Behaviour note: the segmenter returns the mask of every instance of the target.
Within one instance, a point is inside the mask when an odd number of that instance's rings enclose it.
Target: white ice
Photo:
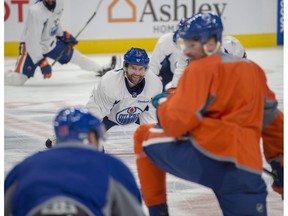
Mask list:
[[[5,136],[4,140],[5,174],[16,164],[28,156],[32,154],[45,149],[45,140],[53,134],[53,130],[52,123],[55,115],[62,107],[81,105],[85,105],[89,97],[93,87],[100,79],[90,72],[80,70],[77,66],[70,64],[61,66],[57,63],[53,68],[53,75],[51,79],[47,80],[43,80],[41,73],[37,70],[34,78],[27,81],[25,85],[20,87],[4,86],[4,111],[5,121],[4,130]],[[216,216],[221,215],[221,211],[217,201],[214,195],[210,189],[185,181],[168,174],[167,184],[168,202],[170,215],[183,216]],[[247,49],[248,58],[256,62],[265,70],[270,87],[276,94],[279,104],[279,108],[283,111],[283,47],[276,48],[256,49]],[[121,159],[129,166],[137,180],[135,161],[133,154],[132,138],[133,132],[136,126],[132,126],[112,128],[107,134],[109,143],[105,147],[107,152],[112,154]],[[267,199],[268,215],[273,216],[278,216],[283,215],[283,202],[280,196],[271,189],[272,178],[263,173],[263,178],[267,184],[269,194]],[[109,62],[111,56],[105,55],[91,55],[92,58],[101,65]],[[17,58],[8,58],[4,58],[5,70],[13,69]],[[263,166],[269,169],[269,166],[264,162]]]

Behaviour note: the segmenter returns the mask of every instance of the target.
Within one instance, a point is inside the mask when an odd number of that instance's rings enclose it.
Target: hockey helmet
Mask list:
[[[150,60],[145,50],[140,48],[133,48],[133,47],[129,49],[124,56],[124,61],[123,63],[125,68],[129,64],[144,65],[142,66],[148,67],[149,62]]]
[[[179,37],[185,40],[197,40],[201,41],[202,44],[206,44],[209,39],[213,36],[215,36],[217,41],[217,42],[221,42],[222,38],[223,27],[222,22],[219,16],[216,15],[211,13],[198,13],[187,20],[184,24],[184,26],[179,29]]]
[[[61,110],[56,117],[54,121],[54,128],[57,142],[63,142],[71,140],[77,140],[82,142],[87,140],[89,131],[95,131],[98,140],[104,140],[104,127],[100,120],[88,112],[87,108],[78,108],[72,107],[70,108],[66,108]]]
[[[179,37],[179,30],[183,28],[185,25],[186,21],[190,20],[188,19],[190,18],[182,18],[178,24],[178,27],[176,31],[174,32],[173,37],[173,42],[176,43]]]
[[[236,56],[242,58],[246,58],[246,52],[244,48],[240,42],[239,40],[232,36],[228,35],[226,36],[224,36],[222,42],[222,50],[223,52],[233,56]]]

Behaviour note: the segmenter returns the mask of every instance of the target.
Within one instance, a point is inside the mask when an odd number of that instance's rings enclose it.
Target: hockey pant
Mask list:
[[[71,48],[71,46],[67,46],[66,44],[59,40],[58,39],[56,47],[50,52],[44,55],[46,57],[53,58],[51,59],[56,59],[62,54],[61,58],[57,61],[61,64],[65,64],[69,62],[78,65],[81,69],[89,71],[97,72],[102,69],[100,65],[99,65],[91,59],[81,53],[76,49]],[[61,52],[64,50],[64,53]]]
[[[166,197],[166,178],[165,173],[167,172],[183,179],[203,185],[212,189],[218,200],[224,216],[251,215],[267,215],[266,204],[267,191],[266,190],[266,185],[260,175],[256,174],[236,168],[234,164],[229,162],[218,161],[206,156],[197,149],[190,139],[179,141],[171,137],[167,137],[162,130],[158,130],[152,125],[142,125],[135,131],[134,138],[134,151],[136,155],[136,161],[139,178],[143,196],[145,203],[148,207],[167,202]]]
[[[16,66],[15,72],[25,75],[29,78],[33,77],[36,69],[38,65],[38,62],[34,63],[32,59],[27,51],[26,44],[24,43],[20,43],[19,52],[20,53],[17,61]],[[69,62],[70,61],[73,54],[74,50],[61,41],[57,41],[55,48],[48,53],[42,56],[47,57],[48,57],[52,59],[57,59],[60,55],[63,50],[64,50],[61,57],[58,61],[59,63],[64,64]]]

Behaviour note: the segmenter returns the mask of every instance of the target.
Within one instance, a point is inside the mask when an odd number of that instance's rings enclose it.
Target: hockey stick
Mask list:
[[[278,177],[275,173],[271,172],[265,168],[263,168],[263,171],[267,174],[271,176],[274,180],[279,180]]]
[[[96,8],[94,12],[87,22],[86,23],[78,33],[76,34],[75,39],[79,38],[78,37],[83,31],[95,16],[97,13],[99,9],[102,2],[102,0],[100,0],[98,3]],[[51,65],[52,67],[63,55],[65,50],[62,50],[58,57],[57,57]]]
[[[264,172],[272,177],[274,181],[279,181],[278,175],[272,172],[271,172],[268,170],[264,168],[263,169]],[[284,195],[282,192],[282,194],[279,192],[281,195],[282,201],[284,199]]]

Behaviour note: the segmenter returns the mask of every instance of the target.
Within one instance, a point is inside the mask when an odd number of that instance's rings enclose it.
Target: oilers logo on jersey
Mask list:
[[[54,21],[54,23],[51,28],[50,32],[50,36],[52,36],[56,35],[57,31],[59,27],[60,21],[61,20],[57,19]]]
[[[136,122],[138,120],[139,116],[143,111],[141,108],[137,107],[129,107],[122,110],[116,114],[116,120],[119,125],[125,125]]]

